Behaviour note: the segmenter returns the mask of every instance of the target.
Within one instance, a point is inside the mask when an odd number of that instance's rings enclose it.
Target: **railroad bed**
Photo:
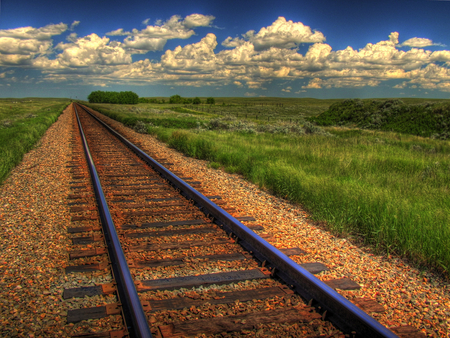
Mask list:
[[[78,106],[77,109],[108,207],[104,214],[96,208],[101,193],[92,185],[90,172],[79,133],[74,133],[72,141],[72,161],[69,166],[72,173],[70,203],[72,215],[72,225],[68,230],[72,235],[71,264],[65,268],[66,273],[81,279],[94,278],[96,286],[65,288],[63,298],[68,299],[92,297],[94,306],[100,300],[109,305],[68,309],[67,321],[84,328],[86,332],[104,332],[104,336],[147,336],[150,329],[155,337],[171,337],[205,335],[302,337],[306,336],[340,337],[344,335],[327,320],[332,321],[349,336],[396,336],[331,289],[349,290],[360,288],[358,284],[347,278],[326,281],[327,286],[308,274],[329,270],[322,262],[308,262],[299,266],[285,256],[302,255],[304,251],[297,247],[275,248],[254,234],[265,230],[260,225],[252,225],[255,220],[254,215],[236,215],[234,209],[228,208],[223,196],[214,196],[207,187],[202,187],[201,178],[181,177],[186,183],[174,182],[174,175],[182,175],[150,163],[144,156],[139,157]],[[130,271],[134,290],[121,289],[126,273],[118,268],[121,264],[119,255],[107,249],[106,242],[115,242],[106,229],[108,221],[116,229],[126,261],[123,268]],[[371,312],[384,311],[382,307],[369,297],[354,300],[359,307]],[[400,336],[423,336],[409,326],[390,328]],[[170,159],[158,159],[161,165],[171,168]],[[187,183],[201,193],[185,190]],[[76,115],[73,114],[74,131],[78,129]],[[133,304],[135,296],[141,304]],[[148,321],[151,329],[145,328]]]

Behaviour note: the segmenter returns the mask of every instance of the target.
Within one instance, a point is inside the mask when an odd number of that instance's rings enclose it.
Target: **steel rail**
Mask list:
[[[143,338],[147,338],[152,337],[148,322],[137,293],[133,279],[130,272],[111,216],[109,210],[100,182],[81,124],[75,104],[74,108],[79,128],[86,157],[90,171],[91,179],[93,184],[96,197],[101,220],[110,258],[112,263],[112,267],[117,284],[117,288],[122,305],[126,323],[130,337]]]
[[[206,214],[214,217],[216,223],[222,224],[225,229],[237,236],[241,245],[263,262],[267,262],[271,267],[275,269],[274,273],[305,299],[314,301],[313,305],[319,308],[325,317],[344,332],[354,334],[358,337],[398,337],[397,335],[348,300],[291,259],[286,255],[251,230],[216,204],[175,175],[90,112],[85,108],[80,106],[98,121],[115,136],[131,149],[142,159],[188,198],[193,200],[200,208]]]

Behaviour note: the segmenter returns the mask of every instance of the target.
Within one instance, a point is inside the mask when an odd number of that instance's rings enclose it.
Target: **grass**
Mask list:
[[[28,98],[24,99],[0,99],[0,184],[5,180],[9,173],[22,159],[24,154],[31,150],[36,143],[42,136],[51,124],[55,122],[63,110],[69,103],[69,99],[51,99]]]
[[[396,133],[337,127],[325,127],[326,132],[272,132],[287,122],[277,122],[273,128],[264,127],[265,132],[258,131],[260,125],[254,119],[231,119],[228,126],[211,130],[211,121],[224,117],[200,112],[196,117],[201,127],[191,129],[167,128],[144,124],[145,131],[155,135],[164,142],[190,156],[208,160],[212,168],[222,168],[229,172],[242,174],[251,181],[277,195],[304,206],[315,220],[325,221],[333,232],[356,235],[381,252],[398,255],[448,273],[450,266],[450,215],[449,211],[450,199],[450,142],[446,141]],[[179,119],[192,118],[193,114],[180,114]],[[307,130],[305,122],[302,130]],[[247,132],[253,128],[257,132]],[[244,124],[245,128],[235,127]]]
[[[441,139],[450,139],[450,103],[447,101],[434,101],[415,103],[406,103],[401,100],[352,100],[354,99],[336,103],[330,106],[329,109],[318,116],[308,118],[313,121],[321,125],[347,125],[356,126],[360,128],[376,130],[393,131],[408,134]]]

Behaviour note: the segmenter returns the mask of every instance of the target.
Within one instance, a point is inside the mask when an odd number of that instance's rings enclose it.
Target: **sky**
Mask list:
[[[61,97],[84,99],[94,90],[115,91],[132,90],[142,97],[168,97],[176,94],[186,97],[264,97],[364,98],[405,97],[444,98],[450,97],[450,1],[411,0],[367,1],[345,0],[270,0],[228,1],[194,0],[190,1],[108,0],[39,0],[0,0],[0,97]]]

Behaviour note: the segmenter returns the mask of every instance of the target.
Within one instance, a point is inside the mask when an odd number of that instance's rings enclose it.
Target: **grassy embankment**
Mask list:
[[[24,154],[31,150],[36,143],[42,136],[51,124],[55,122],[64,109],[69,103],[69,99],[53,99],[26,98],[22,99],[0,99],[0,184],[5,180],[9,173],[22,159]]]
[[[310,125],[301,117],[297,123],[262,123],[262,120],[217,117],[210,112],[198,112],[194,114],[150,111],[148,106],[140,105],[127,113],[111,112],[104,106],[102,112],[123,122],[127,119],[144,117],[154,119],[153,124],[128,123],[136,129],[153,134],[173,147],[191,156],[209,160],[212,167],[242,174],[254,183],[294,202],[300,203],[310,211],[314,219],[327,221],[332,231],[359,235],[367,243],[384,252],[397,254],[448,272],[450,267],[450,228],[449,198],[450,176],[450,142],[397,133],[335,127],[327,127],[325,132]],[[308,101],[303,106],[300,98],[295,109],[286,106],[283,113],[290,109],[292,114],[314,116],[314,106],[308,108]],[[169,116],[177,119],[177,125],[162,126],[158,119],[167,121]],[[271,115],[281,110],[273,107]],[[193,120],[197,120],[196,126],[192,129]],[[248,108],[241,103],[241,111]],[[235,111],[239,106],[232,106]]]

